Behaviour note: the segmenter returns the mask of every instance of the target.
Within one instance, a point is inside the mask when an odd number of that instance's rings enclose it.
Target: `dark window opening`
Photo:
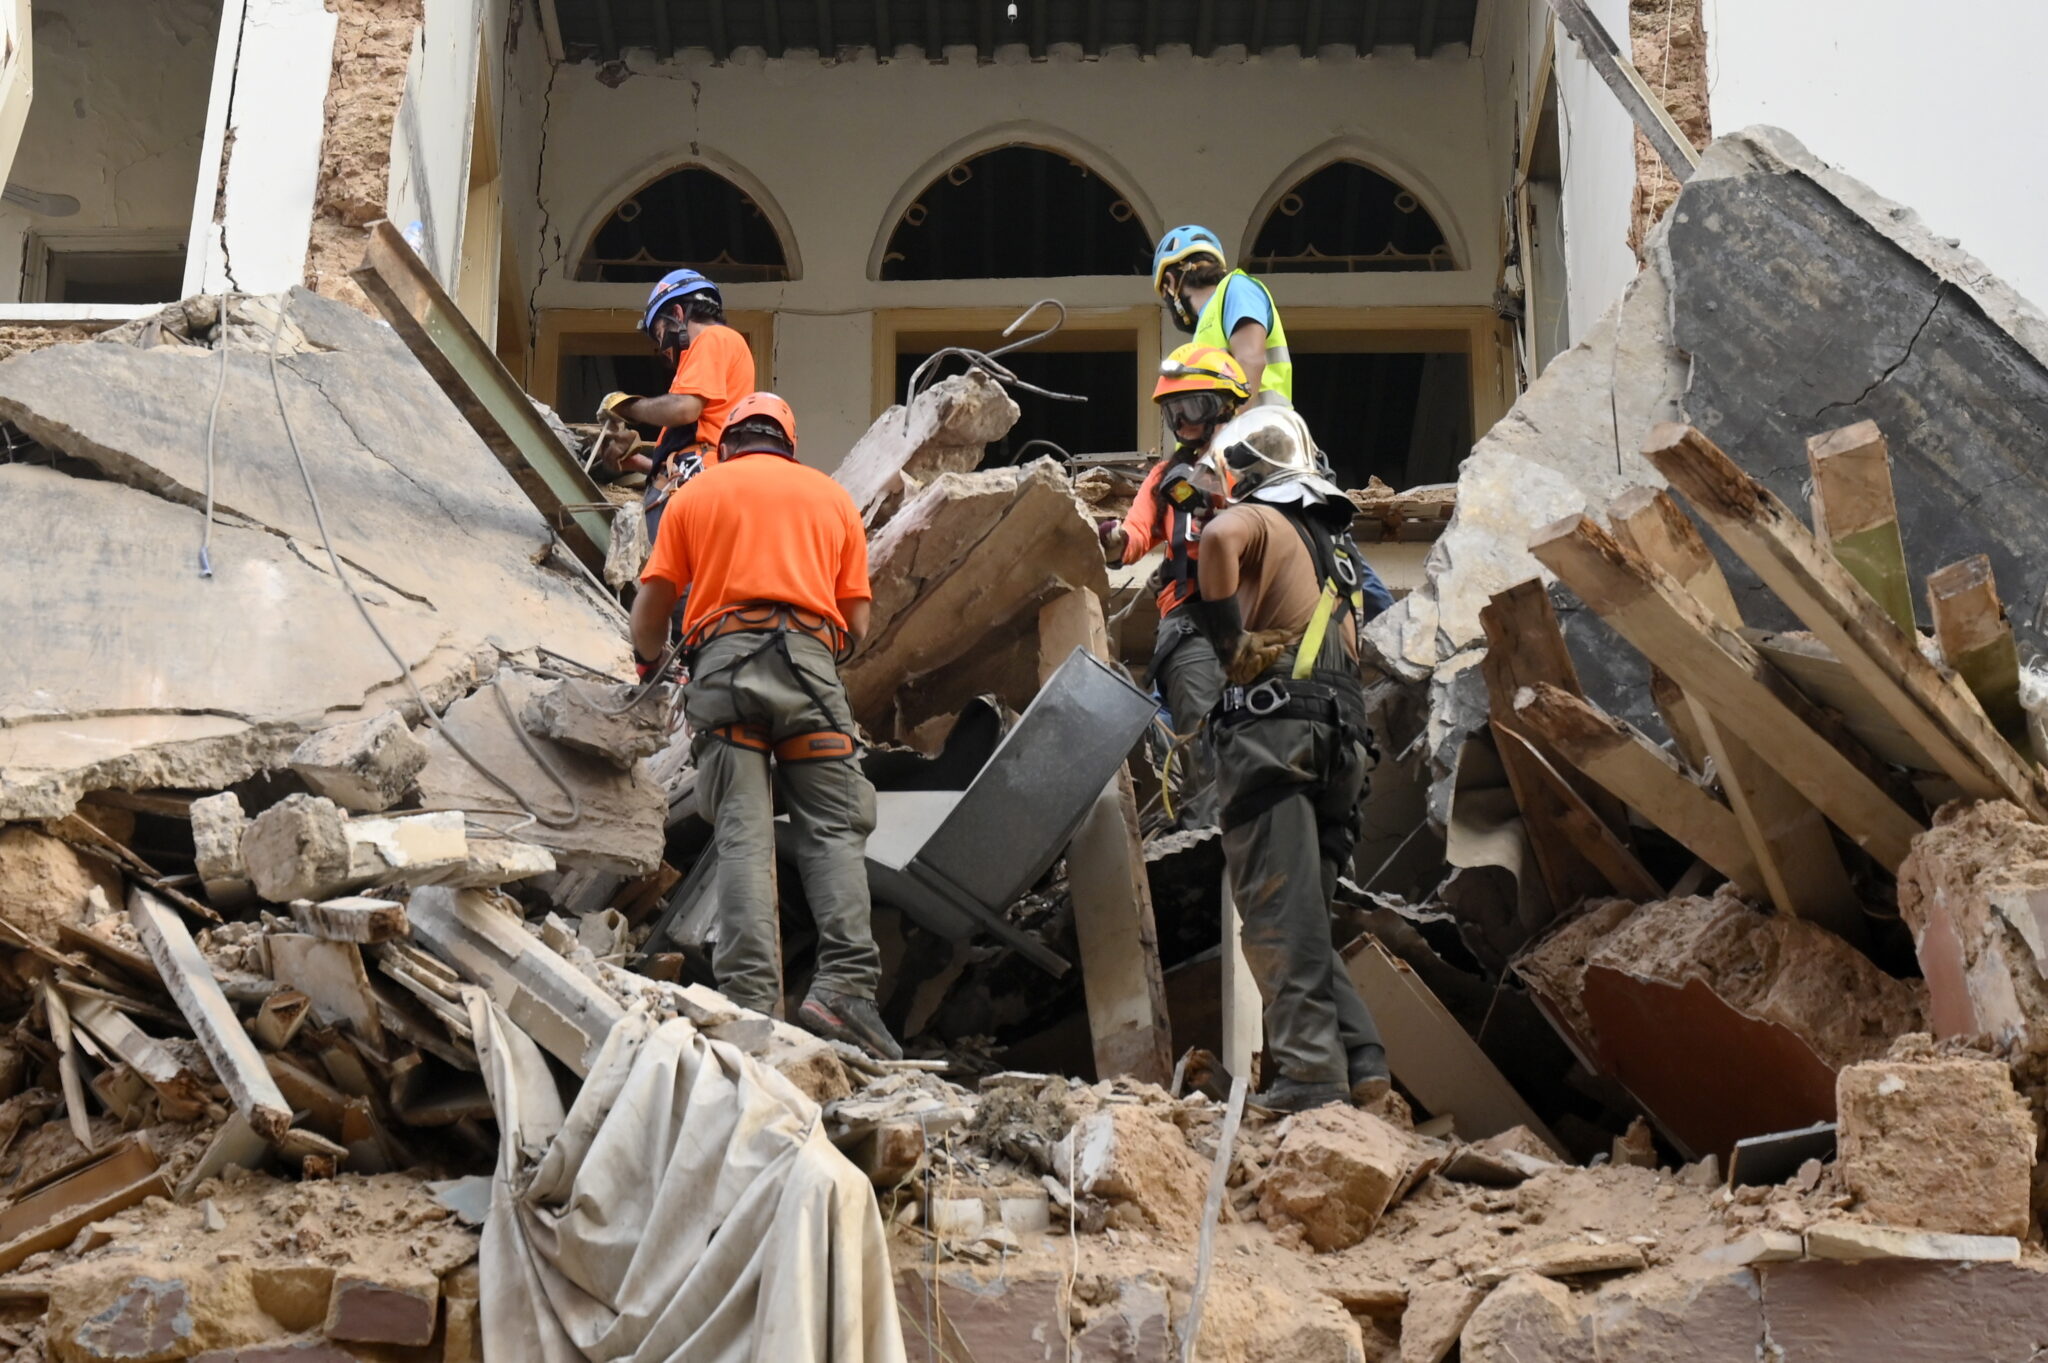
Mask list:
[[[1025,382],[1051,391],[1087,396],[1086,403],[1054,401],[1026,392],[1012,391],[1022,414],[1006,437],[990,446],[982,467],[1007,466],[1058,453],[1043,446],[1027,448],[1031,441],[1050,441],[1068,454],[1126,453],[1142,448],[1133,422],[1138,360],[1129,349],[1113,351],[1014,352],[999,361]],[[899,352],[896,363],[895,401],[902,403],[910,376],[931,351]],[[941,375],[961,373],[961,361],[947,361]]]
[[[1374,475],[1395,488],[1456,480],[1456,468],[1473,443],[1468,357],[1459,353],[1304,353],[1296,348],[1293,356],[1295,404],[1330,459],[1340,487],[1364,487]]]
[[[677,267],[697,269],[720,284],[790,279],[783,244],[765,213],[746,193],[720,175],[697,166],[668,173],[620,203],[594,235],[576,271],[578,280],[610,282],[653,282]]]
[[[44,302],[80,304],[139,304],[172,302],[182,297],[186,254],[182,242],[164,250],[80,250],[49,248],[44,268]]]
[[[637,354],[562,354],[558,367],[557,410],[566,422],[591,422],[598,404],[614,390],[641,395],[666,393],[673,378],[674,369],[648,348]]]
[[[1246,268],[1255,273],[1444,271],[1458,268],[1442,231],[1415,195],[1394,181],[1357,162],[1339,161],[1314,172],[1282,196],[1260,229]]]
[[[1084,166],[1058,153],[1026,145],[994,149],[959,163],[930,183],[894,226],[881,266],[881,280],[1049,277],[1147,274],[1153,243],[1131,206],[1116,190]]]

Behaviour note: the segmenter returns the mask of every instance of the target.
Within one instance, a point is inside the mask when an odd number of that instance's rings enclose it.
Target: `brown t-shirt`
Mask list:
[[[1298,636],[1308,627],[1322,589],[1303,537],[1283,513],[1266,506],[1239,503],[1218,514],[1203,532],[1203,553],[1198,562],[1200,593],[1211,600],[1235,593],[1246,633],[1282,628]],[[1339,627],[1348,655],[1357,656],[1351,612],[1343,611]]]

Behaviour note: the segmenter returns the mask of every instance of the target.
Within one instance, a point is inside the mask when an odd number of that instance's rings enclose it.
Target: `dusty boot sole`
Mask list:
[[[796,1020],[799,1025],[816,1035],[853,1046],[872,1058],[882,1062],[893,1059],[856,1029],[849,1025],[841,1015],[815,998],[807,998],[798,1009]]]
[[[1294,1114],[1328,1106],[1341,1106],[1347,1102],[1347,1091],[1343,1086],[1331,1084],[1300,1088],[1277,1094],[1269,1092],[1252,1095],[1248,1100],[1249,1106],[1267,1114]]]
[[[1391,1092],[1391,1079],[1386,1076],[1370,1076],[1352,1082],[1349,1089],[1351,1102],[1358,1107],[1368,1107],[1385,1097]]]

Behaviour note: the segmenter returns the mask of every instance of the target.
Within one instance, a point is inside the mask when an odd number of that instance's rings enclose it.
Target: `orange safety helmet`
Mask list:
[[[1153,395],[1154,403],[1161,403],[1174,394],[1209,392],[1220,393],[1239,405],[1248,400],[1250,395],[1248,380],[1239,362],[1227,351],[1217,347],[1187,342],[1177,348],[1162,362]]]
[[[721,437],[718,453],[720,461],[739,454],[760,451],[785,454],[794,459],[797,446],[796,421],[792,410],[784,400],[772,392],[758,391],[740,399],[729,412]],[[787,445],[786,450],[767,444],[757,444],[747,448],[729,448],[736,431],[744,422],[764,419],[770,421],[778,427]],[[738,439],[743,442],[748,438],[746,432],[740,432]]]

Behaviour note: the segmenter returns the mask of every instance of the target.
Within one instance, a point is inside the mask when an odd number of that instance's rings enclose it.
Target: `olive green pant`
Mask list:
[[[712,730],[738,723],[765,726],[771,742],[821,730],[854,731],[853,718],[830,651],[802,633],[744,632],[720,636],[697,650],[683,694],[685,714],[693,732],[699,810],[713,826],[720,928],[712,966],[722,992],[743,1006],[770,1013],[782,999],[774,870],[774,798],[778,791],[790,820],[792,854],[819,936],[814,987],[872,1001],[881,965],[872,930],[864,847],[875,822],[874,790],[855,757],[787,762],[715,737]]]
[[[1330,904],[1338,875],[1352,853],[1369,757],[1364,738],[1347,736],[1334,719],[1268,717],[1211,725],[1218,769],[1218,795],[1225,812],[1224,850],[1247,963],[1261,991],[1268,1069],[1303,1083],[1348,1084],[1347,1054],[1381,1041],[1369,1011],[1357,993],[1332,939]]]
[[[1225,684],[1224,670],[1209,639],[1190,631],[1185,606],[1164,616],[1156,633],[1151,678],[1165,699],[1176,733],[1188,740],[1178,750],[1174,763],[1185,764],[1186,809],[1176,810],[1185,826],[1197,827],[1216,823],[1214,748],[1203,726],[1206,718],[1216,704]]]

